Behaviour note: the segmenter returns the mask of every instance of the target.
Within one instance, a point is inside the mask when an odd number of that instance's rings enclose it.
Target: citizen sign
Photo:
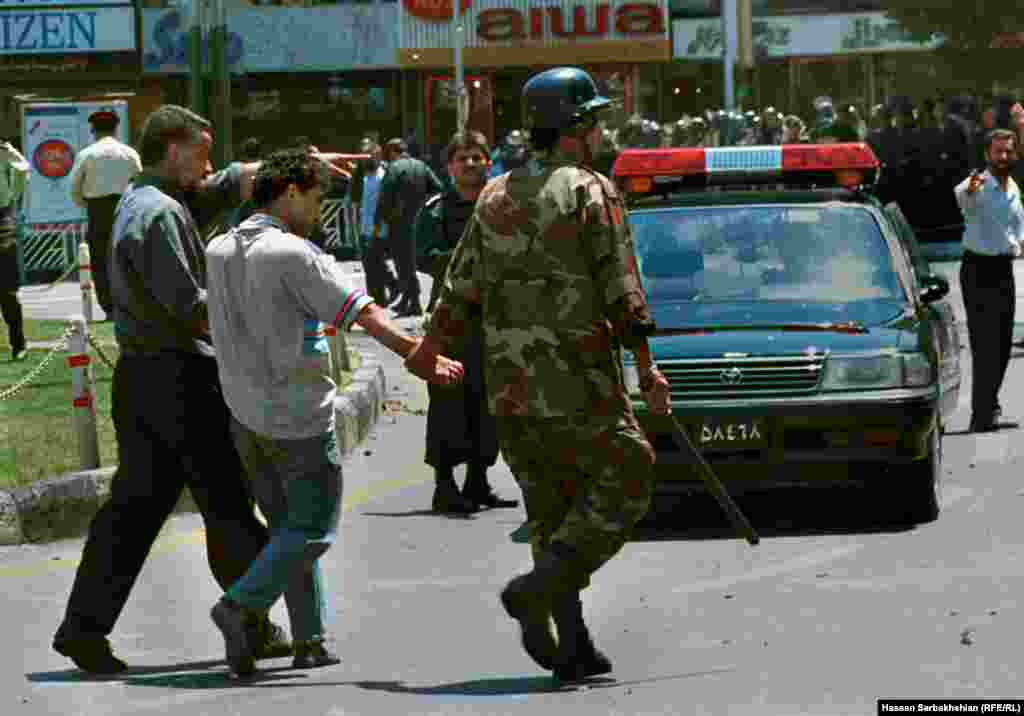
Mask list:
[[[560,7],[532,8],[525,12],[514,9],[490,9],[481,11],[478,16],[477,32],[480,38],[494,42],[511,40],[542,39],[546,37],[573,38],[599,38],[607,36],[613,29],[618,35],[631,36],[664,35],[665,24],[661,6],[653,3],[632,3],[620,5],[613,14],[608,4],[602,3],[591,7],[575,6],[570,17]]]

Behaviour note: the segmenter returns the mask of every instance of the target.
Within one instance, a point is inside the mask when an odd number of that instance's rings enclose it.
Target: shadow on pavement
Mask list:
[[[281,685],[282,680],[305,679],[305,672],[290,667],[262,668],[249,678],[237,678],[230,675],[223,659],[156,666],[131,667],[120,674],[107,675],[90,674],[76,669],[59,671],[31,673],[26,675],[28,681],[35,683],[77,683],[118,682],[126,685],[186,689],[221,689],[227,686],[258,686],[262,683]]]
[[[411,517],[424,516],[462,520],[472,520],[475,515],[465,515],[450,513],[438,514],[429,509],[419,509],[399,512],[362,511],[358,514],[365,516],[378,517]]]
[[[411,687],[400,681],[358,681],[354,685],[368,690],[424,696],[507,696],[544,693],[565,693],[585,688],[590,689],[625,687],[640,684],[693,678],[734,671],[727,668],[630,680],[620,680],[610,677],[596,677],[579,682],[563,683],[550,676],[538,676],[478,679],[431,686]]]
[[[92,674],[73,668],[59,671],[39,672],[30,673],[26,675],[27,680],[34,683],[64,683],[106,681],[122,681],[131,676],[150,674],[163,674],[194,670],[209,669],[224,666],[224,659],[217,659],[158,666],[147,666],[131,667],[122,673],[109,675]]]
[[[890,522],[879,511],[878,492],[858,487],[843,487],[832,490],[791,488],[734,496],[736,503],[762,538],[877,533],[897,533],[914,529],[914,525]],[[652,509],[636,528],[632,541],[739,539],[716,502],[705,493],[685,496],[656,496]]]

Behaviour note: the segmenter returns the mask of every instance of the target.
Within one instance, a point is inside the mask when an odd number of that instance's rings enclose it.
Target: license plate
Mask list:
[[[769,443],[769,434],[765,422],[758,420],[739,420],[735,421],[705,422],[701,425],[697,438],[697,446],[702,449],[725,450],[735,450],[740,451],[767,447]]]

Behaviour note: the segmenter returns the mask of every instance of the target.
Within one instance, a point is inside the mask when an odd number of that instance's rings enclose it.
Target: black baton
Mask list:
[[[747,518],[740,510],[719,479],[714,473],[699,451],[693,445],[688,435],[673,414],[668,415],[673,427],[672,439],[681,452],[695,465],[708,490],[726,514],[737,534],[745,539],[752,546],[759,544],[759,536]]]

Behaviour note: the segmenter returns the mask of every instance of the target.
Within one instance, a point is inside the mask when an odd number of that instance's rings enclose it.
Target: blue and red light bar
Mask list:
[[[621,152],[613,165],[612,176],[624,183],[628,191],[638,193],[650,192],[655,185],[688,178],[703,179],[708,183],[740,183],[751,184],[779,182],[784,179],[814,178],[819,183],[826,179],[835,186],[858,186],[878,174],[879,162],[869,146],[863,143],[835,143],[831,144],[802,144],[743,147],[628,149]]]

